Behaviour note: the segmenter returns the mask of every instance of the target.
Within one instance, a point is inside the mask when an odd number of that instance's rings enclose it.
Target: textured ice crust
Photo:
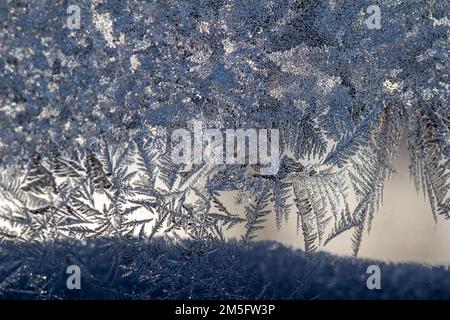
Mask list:
[[[345,232],[352,232],[352,250],[355,257],[382,204],[384,182],[395,173],[394,163],[402,147],[408,147],[411,175],[417,190],[423,191],[436,221],[450,218],[449,174],[450,170],[449,54],[449,4],[448,0],[378,1],[375,10],[372,1],[274,0],[75,1],[80,15],[79,29],[68,9],[74,0],[0,0],[0,299],[342,299],[385,299],[450,298],[450,278],[444,269],[407,265],[389,265],[374,261],[381,269],[381,290],[369,290],[366,285],[368,261],[333,257],[316,251]],[[196,119],[209,128],[278,129],[280,133],[280,170],[274,175],[260,176],[262,166],[197,164],[186,166],[173,163],[167,138],[173,129],[190,129]],[[273,243],[255,241],[272,211],[278,228],[286,223],[295,224],[306,251],[293,251]],[[66,285],[68,265],[81,267],[81,290],[70,290]],[[227,231],[240,225],[242,232],[239,242],[229,241]],[[234,195],[234,209],[222,199],[226,193]],[[381,20],[369,20],[378,7]]]

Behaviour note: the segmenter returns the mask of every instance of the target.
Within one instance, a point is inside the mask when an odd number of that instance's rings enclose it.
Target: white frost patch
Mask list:
[[[335,10],[336,8],[336,0],[329,0],[329,5],[332,10]]]
[[[326,76],[322,77],[317,78],[317,85],[319,90],[321,90],[324,95],[331,94],[332,90],[339,84],[341,83],[341,79],[340,77],[330,76]]]
[[[450,19],[446,17],[445,18],[437,19],[433,18],[435,17],[431,17],[433,24],[433,26],[450,26]]]
[[[206,21],[201,21],[197,23],[198,30],[202,33],[204,33],[209,34],[210,32],[209,27],[209,23]]]
[[[97,29],[98,30],[102,33],[109,47],[115,47],[114,41],[113,30],[113,25],[110,14],[109,13],[101,14],[95,13],[94,16],[94,23]]]
[[[389,80],[385,80],[383,83],[384,91],[391,94],[398,90],[402,87],[402,83],[400,82],[392,82]]]
[[[131,68],[133,72],[134,72],[139,69],[139,68],[141,64],[137,56],[136,55],[132,55],[130,59]]]
[[[222,44],[225,51],[226,56],[227,55],[233,52],[237,49],[237,45],[227,38],[222,40]]]

